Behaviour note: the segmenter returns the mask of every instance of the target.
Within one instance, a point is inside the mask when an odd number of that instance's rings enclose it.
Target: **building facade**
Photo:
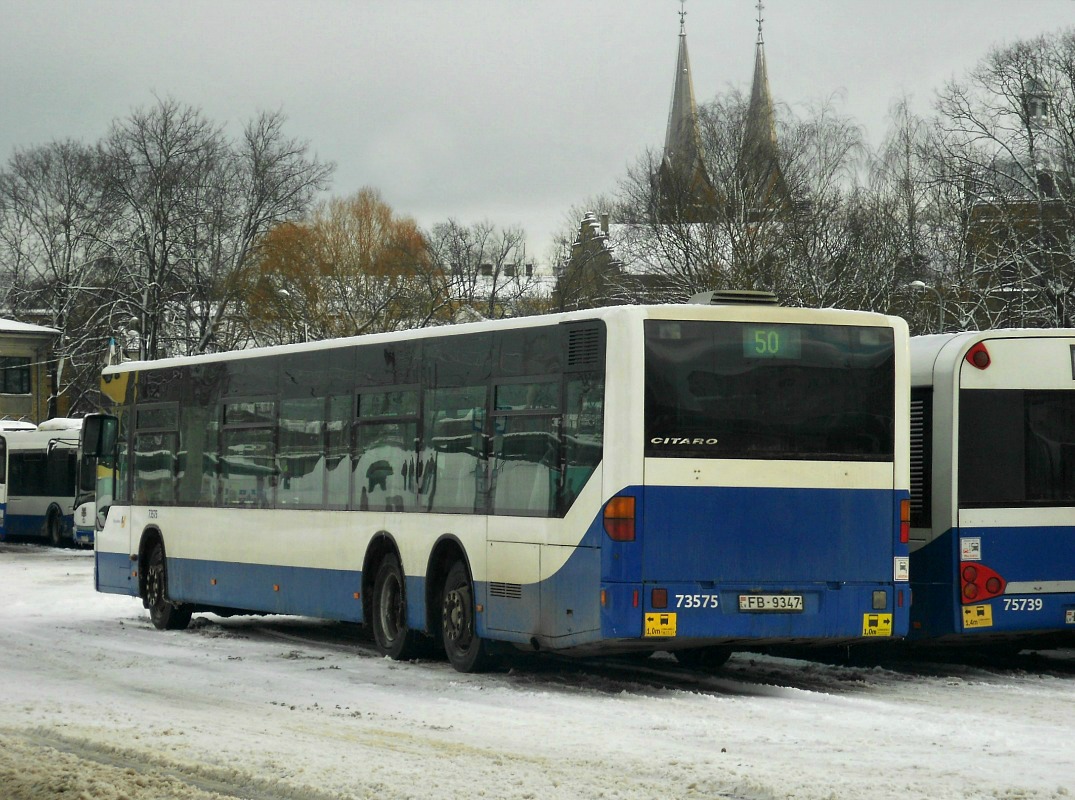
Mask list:
[[[0,319],[0,420],[15,420],[38,424],[49,417],[51,398],[53,394],[52,353],[60,333],[57,329],[4,319]]]

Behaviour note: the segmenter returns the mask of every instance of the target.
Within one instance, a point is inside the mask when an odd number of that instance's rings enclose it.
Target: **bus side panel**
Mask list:
[[[595,639],[601,628],[600,613],[600,586],[601,550],[593,547],[566,548],[571,554],[562,567],[542,583],[540,630],[544,636],[554,639],[556,647]],[[561,558],[564,547],[543,547],[542,559]]]
[[[47,497],[27,496],[29,497],[10,497],[3,514],[4,520],[3,533],[8,537],[47,538],[47,510],[53,499]],[[73,514],[65,513],[62,518],[63,531],[68,534],[73,526]]]
[[[127,553],[119,553],[96,550],[95,555],[95,587],[98,592],[138,596],[138,584],[134,571],[134,564]]]
[[[362,622],[361,573],[357,571],[176,558],[169,556],[167,560],[169,593],[172,600],[196,605],[271,613],[290,614],[357,622]],[[412,583],[408,580],[408,591],[413,591]]]

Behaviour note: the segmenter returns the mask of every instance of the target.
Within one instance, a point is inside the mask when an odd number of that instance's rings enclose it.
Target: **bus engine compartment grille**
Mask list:
[[[489,594],[493,596],[511,599],[521,599],[522,595],[522,588],[520,584],[497,582],[490,582],[489,587]]]

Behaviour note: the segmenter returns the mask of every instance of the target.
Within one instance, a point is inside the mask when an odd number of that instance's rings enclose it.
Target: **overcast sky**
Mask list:
[[[645,149],[662,147],[678,47],[679,0],[216,0],[0,0],[1,153],[69,137],[92,143],[105,134],[111,121],[154,102],[154,94],[201,108],[211,120],[236,126],[263,109],[282,110],[288,117],[287,133],[309,141],[318,158],[337,163],[331,194],[348,196],[365,186],[377,187],[394,209],[428,226],[447,219],[521,226],[528,232],[531,256],[545,261],[553,233],[568,227],[568,209],[599,193],[610,192]],[[771,89],[776,100],[800,110],[835,93],[874,142],[883,135],[889,103],[905,93],[924,110],[945,80],[961,76],[994,46],[1075,25],[1075,0],[766,0],[764,31]],[[687,32],[696,99],[701,103],[732,86],[749,91],[756,34],[755,0],[686,0]]]

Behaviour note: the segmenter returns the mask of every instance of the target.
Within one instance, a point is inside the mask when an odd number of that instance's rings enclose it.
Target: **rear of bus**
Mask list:
[[[931,437],[927,444],[931,469],[931,540],[914,554],[915,590],[913,637],[966,643],[1005,642],[1031,644],[1035,634],[1071,636],[1075,629],[1075,331],[1006,330],[953,336],[937,353],[934,368]]]
[[[903,636],[908,627],[907,555],[908,464],[907,447],[907,333],[903,320],[861,312],[753,307],[689,307],[654,307],[643,322],[644,374],[637,388],[644,393],[643,485],[630,487],[606,506],[605,577],[607,594],[617,593],[616,603],[605,601],[604,634],[638,634],[659,649],[847,642]],[[626,517],[632,511],[632,528],[617,535],[617,517]]]

